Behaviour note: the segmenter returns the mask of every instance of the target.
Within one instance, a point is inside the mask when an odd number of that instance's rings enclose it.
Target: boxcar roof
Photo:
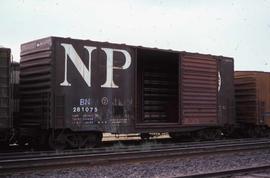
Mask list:
[[[84,40],[82,39],[75,39],[68,37],[67,38],[63,37],[50,36],[48,37],[42,38],[30,41],[22,44],[21,46],[27,45],[27,44],[35,42],[41,40],[50,39],[48,38],[54,39],[71,40],[71,41],[73,40],[85,42],[91,42],[105,44],[121,46],[121,45],[129,47],[143,49],[154,50],[166,52],[179,53],[183,54],[200,55],[216,57],[220,57],[234,59],[231,57],[219,55],[206,54],[194,52],[181,51],[169,49],[162,49],[154,47],[150,47],[140,46],[130,45],[123,43],[113,43],[105,41],[105,42],[89,40],[89,39]]]

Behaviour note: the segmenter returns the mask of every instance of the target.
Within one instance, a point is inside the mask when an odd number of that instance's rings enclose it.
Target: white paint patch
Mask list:
[[[220,91],[222,82],[221,76],[219,71],[218,74],[218,93]]]

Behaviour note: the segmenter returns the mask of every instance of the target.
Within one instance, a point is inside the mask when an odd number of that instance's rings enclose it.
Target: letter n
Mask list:
[[[71,86],[67,79],[67,63],[68,59],[70,59],[88,86],[91,87],[91,57],[92,51],[96,49],[96,47],[86,46],[83,47],[88,51],[89,57],[89,61],[88,70],[87,68],[84,64],[82,60],[75,50],[71,44],[61,43],[61,46],[63,46],[65,50],[65,66],[64,81],[59,85],[64,86]]]

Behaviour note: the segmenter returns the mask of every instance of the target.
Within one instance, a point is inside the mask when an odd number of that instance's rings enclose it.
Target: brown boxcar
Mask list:
[[[67,38],[50,37],[23,44],[21,50],[20,76],[21,80],[21,121],[22,131],[29,134],[29,130],[48,131],[49,142],[54,145],[61,144],[62,139],[74,146],[78,146],[78,137],[82,140],[92,134],[98,141],[101,132],[120,133],[178,132],[197,130],[212,127],[222,127],[234,123],[233,59],[226,57],[151,48],[140,47],[121,44],[116,44],[86,40],[78,40]]]
[[[235,84],[236,112],[237,122],[244,124],[248,124],[262,126],[266,126],[270,127],[270,72],[243,71],[235,71]]]
[[[8,48],[0,48],[0,142],[6,142],[8,139],[10,134],[10,130],[12,127],[12,122],[10,106],[10,99],[11,95],[10,88],[10,66],[11,62],[10,53],[10,49]]]

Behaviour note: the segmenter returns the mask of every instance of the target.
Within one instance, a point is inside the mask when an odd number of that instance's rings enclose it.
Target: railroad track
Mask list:
[[[120,161],[133,161],[140,160],[140,161],[152,159],[170,158],[174,157],[196,155],[219,153],[243,151],[247,151],[261,149],[266,149],[270,148],[270,139],[263,138],[265,139],[244,139],[224,140],[203,142],[167,144],[146,144],[135,146],[123,146],[94,149],[76,150],[72,150],[61,152],[50,152],[16,153],[0,154],[0,172],[4,173],[9,172],[22,170],[30,170],[40,168],[44,168],[60,166],[88,165],[92,165],[108,163]]]
[[[242,176],[246,176],[252,178],[252,173],[256,173],[260,171],[270,170],[270,165],[264,165],[262,166],[252,167],[227,170],[215,172],[204,173],[188,175],[186,176],[179,176],[174,178],[205,178],[216,177],[214,178],[221,177],[225,177]],[[255,176],[253,177],[257,177],[257,178],[259,177]],[[270,177],[270,175],[267,176]]]

